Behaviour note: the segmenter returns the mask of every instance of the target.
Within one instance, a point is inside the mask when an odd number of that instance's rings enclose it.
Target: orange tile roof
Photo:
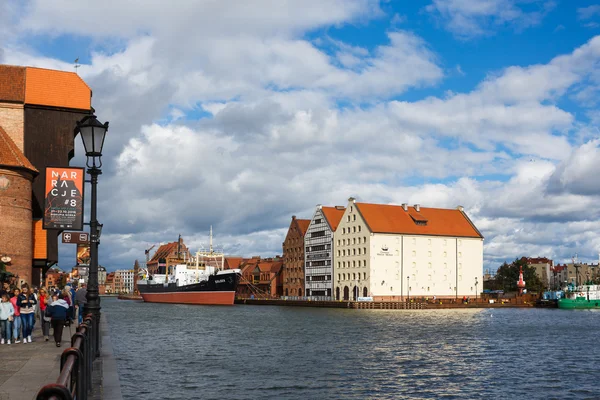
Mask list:
[[[43,229],[43,222],[40,218],[40,220],[33,220],[33,259],[47,259],[47,230]]]
[[[225,257],[225,264],[224,269],[239,269],[241,264],[243,263],[245,259],[241,257]]]
[[[328,207],[322,206],[322,212],[329,224],[333,232],[335,232],[343,215],[346,209],[344,208],[339,209],[335,207]]]
[[[160,258],[161,259],[166,259],[173,251],[177,251],[176,250],[178,242],[171,242],[160,246],[152,257],[150,261],[151,262],[158,262]]]
[[[420,213],[413,207],[408,207],[408,212],[404,210],[402,206],[364,203],[355,203],[356,207],[359,211],[372,232],[379,233],[389,233],[442,236],[484,238],[473,224],[465,213],[457,209],[444,209],[420,207]],[[418,217],[418,220],[427,220],[426,225],[417,225],[412,217]]]
[[[298,226],[303,236],[305,235],[310,224],[311,220],[305,219],[296,219]]]
[[[25,94],[25,103],[30,104],[86,110],[91,110],[91,99],[92,93],[89,87],[76,73],[70,72],[38,68],[26,67]]]
[[[0,166],[19,168],[29,170],[33,172],[37,175],[38,171],[25,156],[21,150],[16,145],[0,125]]]

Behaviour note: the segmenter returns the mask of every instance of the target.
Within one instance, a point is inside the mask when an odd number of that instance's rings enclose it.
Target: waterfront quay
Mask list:
[[[355,309],[382,309],[386,310],[403,309],[408,309],[412,310],[421,309],[456,309],[479,308],[527,308],[535,306],[535,301],[524,299],[507,299],[503,301],[490,303],[489,301],[474,301],[472,300],[467,303],[460,301],[439,301],[439,302],[415,300],[415,301],[322,301],[293,300],[275,299],[253,299],[239,298],[235,300],[235,304],[248,305],[263,305],[280,306],[303,307],[317,307],[332,308]]]

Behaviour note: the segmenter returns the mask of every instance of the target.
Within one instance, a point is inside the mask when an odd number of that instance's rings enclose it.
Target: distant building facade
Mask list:
[[[449,298],[474,297],[477,290],[483,290],[483,237],[460,206],[456,209],[440,209],[403,205],[403,206],[359,203],[351,197],[334,236],[336,255],[334,269],[335,299],[356,300],[360,297],[369,297],[374,300],[387,301],[407,300],[409,296]]]
[[[307,229],[304,240],[305,254],[305,296],[314,300],[320,299],[325,300],[331,300],[333,297],[333,272],[334,252],[333,235],[344,213],[345,207],[341,206],[333,207],[327,207],[318,205]]]
[[[116,270],[114,273],[113,283],[114,287],[114,293],[133,293],[134,289],[134,270],[132,269],[130,270]]]
[[[298,219],[293,215],[283,246],[283,296],[304,297],[304,237],[311,220],[303,219]]]
[[[526,259],[527,265],[535,269],[536,274],[542,283],[544,288],[550,288],[553,279],[553,273],[552,275],[553,267],[553,261],[545,257],[540,257],[534,258],[530,257]]]
[[[282,278],[283,260],[279,257],[262,259],[259,257],[254,257],[239,264],[237,268],[240,268],[242,275],[236,291],[236,297],[247,298],[277,298],[281,296],[283,292],[283,282]]]
[[[179,264],[191,259],[191,254],[181,237],[178,241],[162,244],[156,251],[150,260],[146,264],[149,274],[165,274],[169,267]]]

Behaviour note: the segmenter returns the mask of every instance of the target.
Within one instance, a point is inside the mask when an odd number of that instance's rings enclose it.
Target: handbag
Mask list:
[[[49,307],[46,307],[45,311],[44,312],[44,317],[51,318],[52,316],[51,309],[50,311]]]

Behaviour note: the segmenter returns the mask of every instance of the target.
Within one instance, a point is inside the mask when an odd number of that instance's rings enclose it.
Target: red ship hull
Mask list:
[[[145,302],[184,304],[209,305],[234,305],[235,291],[191,291],[189,292],[170,292],[148,293],[140,293]]]

